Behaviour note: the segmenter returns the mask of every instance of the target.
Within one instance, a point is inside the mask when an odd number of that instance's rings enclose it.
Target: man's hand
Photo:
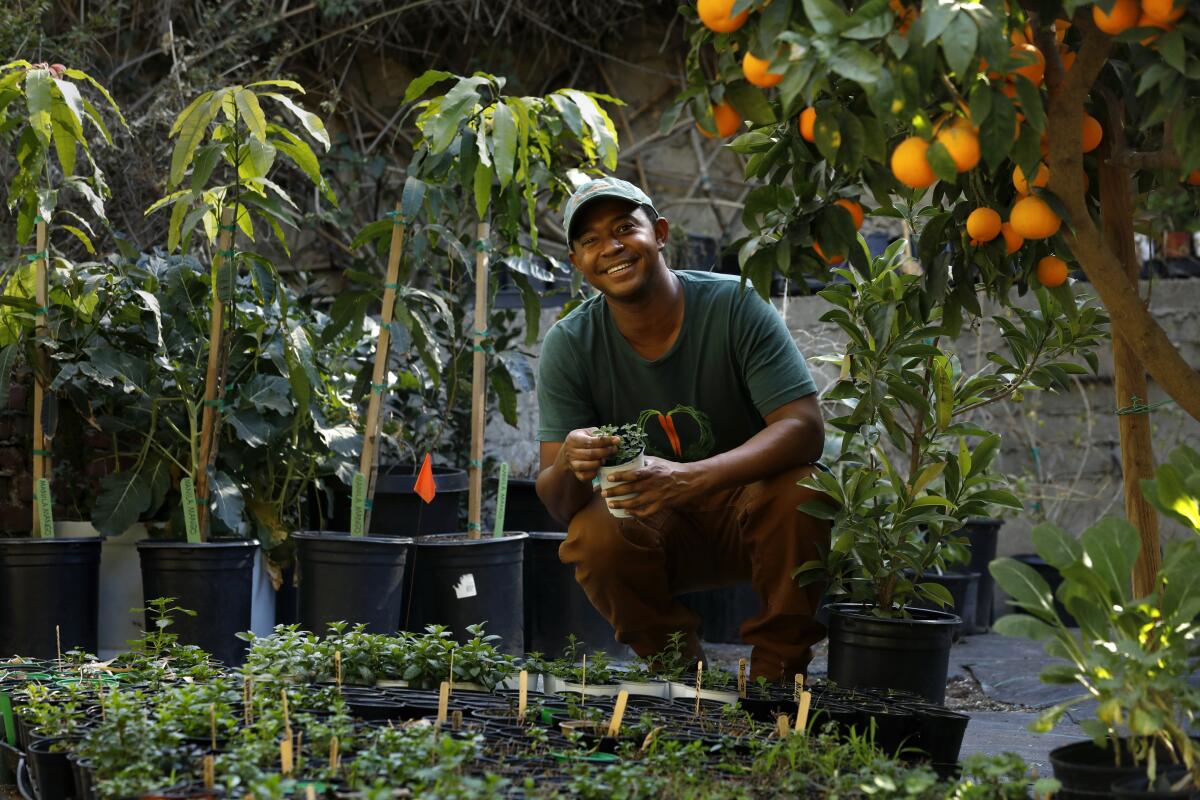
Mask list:
[[[620,437],[594,436],[595,428],[581,428],[570,432],[565,439],[557,456],[558,465],[570,471],[580,483],[590,484],[597,474],[605,459],[616,453]]]
[[[611,508],[625,508],[634,518],[645,518],[665,509],[686,506],[695,507],[709,491],[703,479],[704,471],[697,468],[695,464],[674,462],[659,458],[647,457],[644,467],[613,473],[609,478],[622,484],[603,491],[604,497],[611,498],[636,493],[636,497],[610,501]]]

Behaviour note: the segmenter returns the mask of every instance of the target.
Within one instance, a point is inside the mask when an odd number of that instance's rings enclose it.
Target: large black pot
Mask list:
[[[557,552],[567,534],[559,532],[531,532],[525,546],[523,578],[524,590],[525,649],[555,657],[568,645],[568,636],[573,635],[584,644],[585,651],[602,651],[622,658],[628,654],[628,648],[616,641],[612,627],[594,607],[574,577],[574,567],[562,563]]]
[[[931,702],[942,703],[944,699],[950,652],[954,630],[961,621],[955,614],[925,609],[908,608],[911,618],[883,618],[872,616],[868,607],[850,603],[837,603],[828,605],[829,627],[828,678],[843,688],[871,687],[906,690],[921,695]]]
[[[993,622],[994,592],[994,580],[988,568],[989,564],[996,558],[997,552],[999,530],[1003,524],[1003,520],[990,518],[975,518],[967,521],[959,533],[965,536],[970,544],[970,559],[965,571],[979,573],[975,620],[964,619],[964,633],[982,633],[987,631]]]
[[[962,634],[969,632],[968,624],[976,619],[977,611],[979,572],[947,572],[940,574],[925,574],[920,582],[936,583],[947,589],[953,599],[952,606],[944,610],[954,612],[962,620],[955,629],[955,640]],[[922,608],[935,609],[939,607],[930,602],[923,601],[915,604]]]
[[[532,479],[510,478],[507,485],[505,523],[505,529],[523,531],[566,532],[566,526],[553,518],[542,503],[536,492],[536,481]]]
[[[451,629],[459,641],[467,641],[466,625],[486,622],[486,633],[501,636],[498,646],[506,653],[524,654],[523,557],[527,533],[511,533],[495,538],[488,536],[474,540],[461,533],[427,536],[416,539],[411,549],[409,575],[410,584],[402,629],[419,633],[429,624],[441,624]]]
[[[46,659],[56,657],[60,639],[63,652],[76,647],[95,654],[98,645],[97,626],[99,573],[102,540],[98,537],[72,538],[0,538],[0,656],[19,655]]]
[[[1111,745],[1102,748],[1097,746],[1089,739],[1054,748],[1049,755],[1054,775],[1062,784],[1062,790],[1055,796],[1061,800],[1094,800],[1117,797],[1113,790],[1114,784],[1145,776],[1146,766],[1132,764],[1125,750],[1121,763],[1117,763]],[[1165,766],[1167,762],[1162,759],[1159,766]]]
[[[59,738],[46,738],[32,742],[26,750],[26,761],[36,797],[40,800],[67,800],[74,796],[74,777],[66,751],[59,752],[54,750],[55,746],[65,740]]]
[[[377,475],[369,529],[366,533],[402,537],[455,532],[461,529],[459,518],[461,506],[467,495],[469,485],[466,470],[434,466],[432,470],[436,488],[436,494],[433,501],[427,504],[414,492],[417,466],[405,465],[382,470]],[[346,489],[334,495],[331,516],[323,527],[328,530],[341,531],[350,529],[350,491]]]
[[[137,543],[143,579],[143,597],[148,607],[149,601],[161,597],[173,597],[173,605],[198,612],[195,616],[176,614],[169,631],[177,635],[181,643],[199,646],[230,666],[240,665],[245,660],[245,643],[236,637],[237,633],[249,630],[251,622],[253,564],[258,551],[258,540],[217,540],[196,544],[175,541],[143,540]],[[147,630],[154,620],[146,618]]]
[[[741,643],[740,628],[745,620],[758,614],[762,605],[757,594],[749,584],[734,585],[684,594],[678,598],[681,602],[700,617],[699,635],[705,641],[717,643]]]
[[[392,633],[398,629],[404,596],[405,566],[413,539],[371,536],[353,537],[346,533],[318,531],[292,534],[297,543],[298,621],[303,629],[323,634],[329,622],[342,621],[354,624],[363,623],[372,633]]]
[[[1200,800],[1200,787],[1196,787],[1194,783],[1191,787],[1174,791],[1170,788],[1182,779],[1186,773],[1186,768],[1180,765],[1158,770],[1156,788],[1150,788],[1150,780],[1144,774],[1138,777],[1115,781],[1112,787],[1113,795],[1120,800]]]

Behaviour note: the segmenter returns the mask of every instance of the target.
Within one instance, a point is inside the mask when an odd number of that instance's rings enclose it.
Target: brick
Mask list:
[[[22,504],[32,505],[33,499],[32,480],[31,475],[25,474],[11,480],[17,491],[17,499]]]
[[[11,472],[22,471],[26,469],[27,459],[27,454],[23,449],[9,446],[10,447],[0,447],[0,469]]]
[[[0,510],[0,530],[8,532],[29,532],[32,525],[31,508],[14,505],[1,505]]]
[[[25,410],[28,396],[26,386],[14,383],[10,385],[9,401],[8,405],[10,409]]]

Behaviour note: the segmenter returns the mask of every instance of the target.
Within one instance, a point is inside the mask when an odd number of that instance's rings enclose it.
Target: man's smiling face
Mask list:
[[[604,197],[590,202],[579,211],[574,226],[574,238],[569,256],[572,263],[592,286],[607,296],[616,299],[634,299],[642,292],[657,268],[667,236],[666,219],[652,221],[644,209],[627,200]]]

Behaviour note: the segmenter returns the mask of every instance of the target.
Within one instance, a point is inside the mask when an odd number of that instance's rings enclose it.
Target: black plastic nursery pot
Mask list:
[[[988,566],[997,556],[998,536],[1003,520],[991,518],[975,518],[967,521],[960,533],[970,541],[970,559],[965,571],[980,573],[977,588],[976,615],[973,621],[969,619],[964,621],[964,633],[982,633],[989,629],[994,620],[994,582]]]
[[[484,622],[486,633],[501,636],[498,646],[506,653],[524,654],[524,620],[523,559],[527,533],[509,532],[500,537],[486,536],[473,540],[464,533],[433,535],[416,539],[411,550],[409,574],[410,586],[404,612],[402,629],[417,632],[432,624],[446,625],[461,642],[469,639],[466,626]]]
[[[98,600],[101,541],[99,537],[73,538],[0,538],[0,656],[20,655],[37,658],[55,658],[60,641],[63,653],[75,647],[94,654],[98,644]]]
[[[1126,755],[1118,765],[1111,746],[1101,748],[1089,739],[1058,747],[1049,753],[1054,775],[1062,784],[1062,790],[1055,796],[1061,800],[1092,800],[1117,797],[1113,785],[1145,777],[1146,765],[1134,765]]]
[[[47,738],[31,742],[26,751],[26,763],[36,797],[40,800],[67,800],[74,797],[75,782],[67,752],[56,752],[54,746],[63,740],[56,738]]]
[[[1186,767],[1175,766],[1159,770],[1158,781],[1155,788],[1151,788],[1149,779],[1144,775],[1138,777],[1115,781],[1112,786],[1113,796],[1121,800],[1200,800],[1200,789],[1193,785],[1188,788],[1172,791],[1170,787],[1180,781],[1186,773]]]
[[[382,470],[377,474],[368,534],[403,537],[456,532],[461,529],[459,514],[469,488],[467,471],[444,467],[432,467],[436,491],[433,502],[426,504],[414,491],[417,474],[417,465],[405,465]],[[325,529],[339,531],[350,529],[350,492],[347,488],[335,495],[331,513]]]
[[[569,634],[582,642],[586,651],[602,651],[615,656],[626,656],[628,648],[616,641],[613,629],[594,607],[575,579],[573,567],[562,563],[557,552],[567,534],[559,532],[530,532],[525,543],[523,576],[524,594],[525,650],[556,657],[567,646]]]
[[[868,607],[851,603],[837,603],[828,605],[829,616],[828,635],[828,679],[844,688],[872,687],[907,690],[938,704],[944,701],[950,650],[954,631],[962,619],[951,613],[926,609],[906,608],[912,618],[884,618],[872,616]]]
[[[536,483],[535,479],[510,478],[507,485],[505,523],[505,527],[511,530],[527,531],[566,532],[566,526],[553,518],[542,503],[536,492]]]
[[[718,643],[741,643],[740,628],[743,622],[759,613],[761,605],[758,595],[748,583],[683,594],[679,597],[680,601],[700,617],[700,636],[704,641]]]
[[[961,621],[955,630],[955,639],[961,634],[969,633],[977,616],[978,588],[980,575],[976,572],[952,572],[938,574],[926,574],[921,578],[921,582],[936,583],[946,588],[953,598],[953,605],[946,610],[952,611],[960,617]],[[923,608],[936,609],[932,603],[923,602],[918,604]]]
[[[227,665],[238,666],[245,660],[245,643],[237,638],[236,634],[250,629],[251,620],[253,567],[259,544],[256,539],[244,540],[219,540],[196,544],[175,541],[143,540],[137,543],[143,580],[143,597],[145,602],[161,597],[174,597],[173,605],[198,612],[195,616],[175,614],[169,631],[179,636],[180,643],[198,645]],[[146,619],[148,630],[154,621]]]
[[[297,544],[298,622],[304,630],[323,633],[330,622],[343,621],[354,624],[363,623],[372,633],[390,633],[398,630],[404,596],[405,568],[413,539],[375,536],[354,537],[344,532],[308,531],[292,534]]]

